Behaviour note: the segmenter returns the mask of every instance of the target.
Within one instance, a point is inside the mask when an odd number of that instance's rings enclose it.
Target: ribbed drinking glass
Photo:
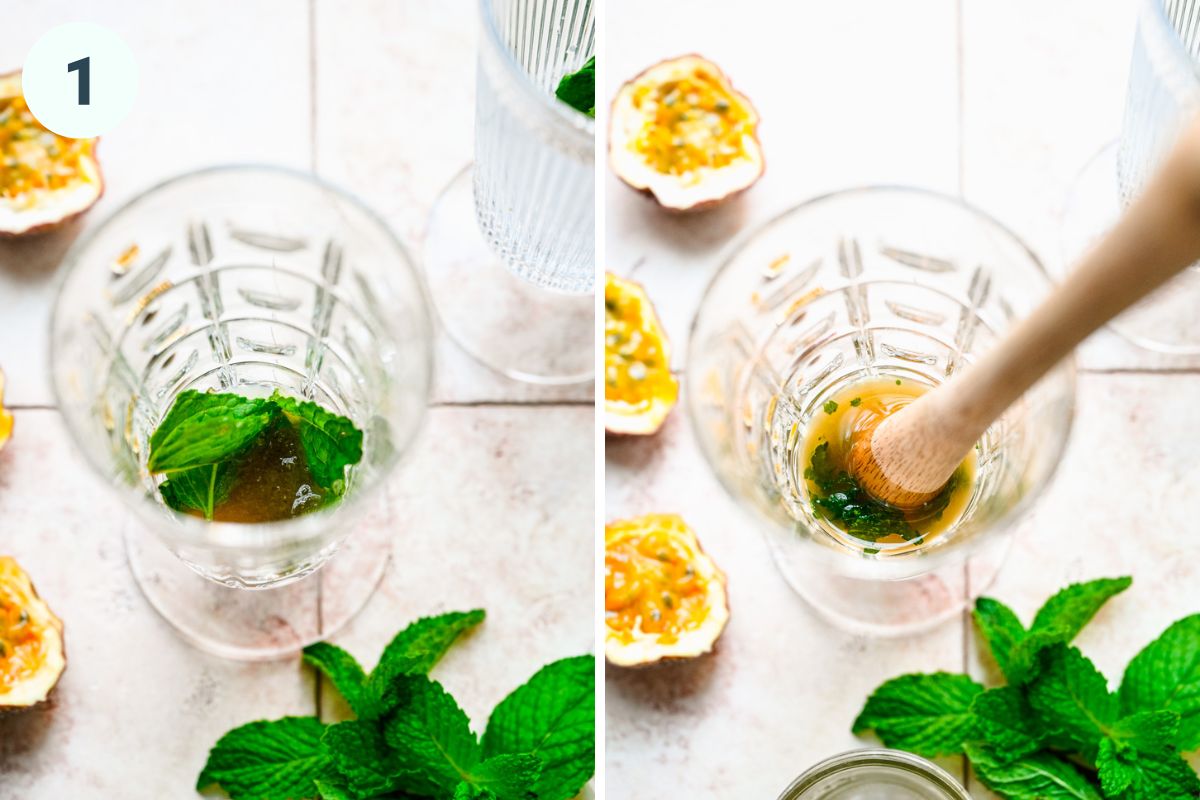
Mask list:
[[[594,118],[561,102],[554,94],[562,76],[578,70],[595,51],[595,18],[592,0],[480,0],[481,23],[476,89],[475,162],[447,187],[432,213],[426,243],[426,266],[436,307],[444,325],[457,342],[480,361],[511,377],[532,382],[570,383],[590,380],[593,373],[594,209]]]

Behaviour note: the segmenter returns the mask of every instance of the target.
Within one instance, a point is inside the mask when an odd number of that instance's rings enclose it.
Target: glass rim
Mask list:
[[[756,504],[745,502],[739,487],[720,469],[708,443],[703,424],[704,392],[692,367],[701,316],[720,279],[746,247],[766,230],[794,215],[830,202],[861,195],[869,196],[882,194],[915,195],[943,203],[973,216],[976,220],[989,226],[1023,253],[1050,289],[1057,285],[1042,261],[1029,245],[1009,227],[987,212],[955,196],[929,188],[896,184],[864,184],[822,193],[788,207],[736,236],[724,249],[719,264],[705,286],[688,330],[684,386],[687,396],[687,411],[693,436],[697,439],[704,459],[727,495],[743,513],[752,512],[755,518],[776,528],[778,522]],[[1009,530],[1018,523],[1042,495],[1056,476],[1070,440],[1075,418],[1077,369],[1073,352],[1052,368],[1042,380],[1061,375],[1066,381],[1067,413],[1060,435],[1056,438],[1047,476],[988,526],[990,530]],[[932,570],[959,551],[958,542],[968,543],[957,536],[938,537],[942,544],[920,549],[909,555],[883,559],[878,562],[899,569],[899,561],[920,558],[923,571]],[[842,562],[847,555],[837,550],[821,548],[830,557]],[[796,525],[808,526],[803,520],[794,519],[789,531]]]
[[[806,770],[791,783],[779,796],[778,800],[799,800],[801,793],[811,788],[820,781],[842,772],[860,767],[874,766],[891,768],[924,778],[929,785],[942,791],[952,800],[971,800],[970,796],[958,781],[945,770],[929,760],[904,751],[882,748],[865,748],[845,752],[829,757]]]
[[[541,120],[575,139],[579,147],[591,147],[595,137],[595,119],[559,101],[553,93],[547,94],[534,84],[529,75],[516,60],[511,50],[502,39],[493,14],[495,0],[478,0],[478,5],[483,24],[484,35],[491,48],[498,53],[506,71],[526,96],[532,100]]]
[[[194,178],[220,173],[232,174],[262,172],[296,178],[324,192],[330,192],[354,206],[379,227],[404,262],[419,295],[419,306],[425,310],[420,325],[427,345],[424,349],[425,392],[418,419],[405,441],[396,443],[379,467],[379,476],[366,485],[349,491],[337,504],[298,517],[261,523],[242,523],[211,521],[167,510],[173,525],[154,526],[153,534],[179,545],[202,546],[211,550],[246,553],[326,538],[329,515],[348,509],[361,511],[384,490],[388,479],[420,434],[429,405],[435,369],[433,335],[432,306],[422,272],[408,249],[384,218],[354,194],[308,170],[277,164],[253,162],[226,162],[188,170],[156,182],[134,194],[74,241],[63,256],[55,282],[49,319],[51,387],[55,403],[73,445],[100,483],[115,490],[124,505],[148,525],[164,519],[161,505],[149,497],[149,492],[127,491],[113,483],[110,470],[93,456],[83,430],[67,411],[59,369],[59,349],[55,344],[60,312],[60,299],[67,283],[80,263],[80,255],[119,217],[165,189]]]

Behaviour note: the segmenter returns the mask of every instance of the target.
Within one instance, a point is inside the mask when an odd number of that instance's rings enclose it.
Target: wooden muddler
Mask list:
[[[875,498],[902,509],[916,508],[936,495],[985,431],[1013,402],[1095,330],[1200,258],[1200,119],[1185,131],[1155,176],[1114,227],[1085,257],[1080,266],[1027,317],[1012,329],[995,348],[939,386],[861,434],[852,442],[850,468],[862,487]]]

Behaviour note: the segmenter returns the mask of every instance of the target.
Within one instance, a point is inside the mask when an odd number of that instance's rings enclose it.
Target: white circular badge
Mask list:
[[[117,34],[105,27],[90,22],[72,22],[55,27],[40,38],[29,52],[22,73],[22,90],[29,108],[36,119],[50,131],[68,138],[88,138],[98,136],[112,130],[130,111],[137,93],[138,71],[133,52]]]

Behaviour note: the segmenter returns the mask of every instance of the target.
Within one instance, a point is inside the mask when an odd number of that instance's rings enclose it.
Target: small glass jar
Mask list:
[[[803,773],[780,795],[779,800],[971,800],[970,795],[950,774],[931,762],[906,752],[882,749],[863,749],[840,754],[824,760]]]

